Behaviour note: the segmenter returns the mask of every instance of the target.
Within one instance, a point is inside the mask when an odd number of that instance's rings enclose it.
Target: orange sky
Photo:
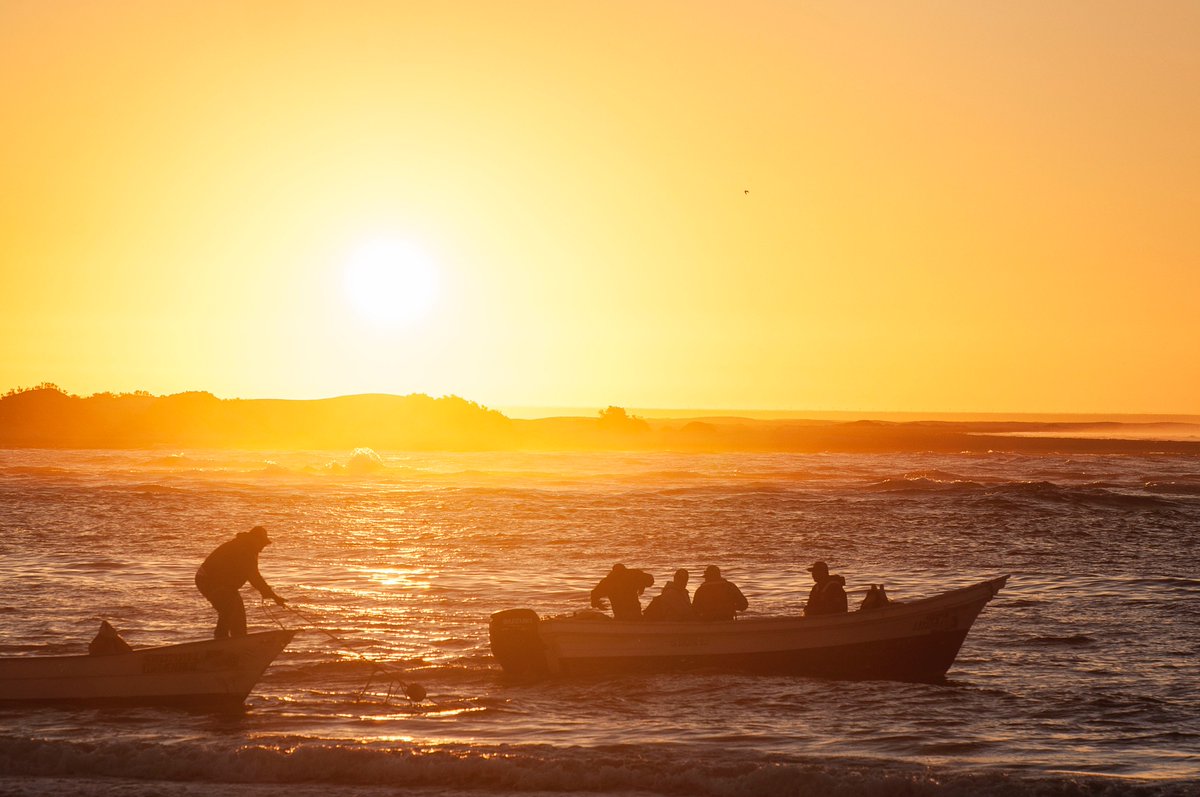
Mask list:
[[[73,392],[206,389],[225,397],[318,397],[360,392],[457,394],[491,406],[524,405],[1039,412],[1200,412],[1200,5],[1190,2],[735,2],[68,2],[0,0],[0,390],[50,380]]]

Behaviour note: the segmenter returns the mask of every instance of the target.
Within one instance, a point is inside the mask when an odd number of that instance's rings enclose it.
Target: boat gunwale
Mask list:
[[[186,652],[192,648],[228,645],[235,642],[239,644],[247,640],[264,640],[268,637],[279,635],[287,635],[280,649],[280,653],[300,629],[281,628],[247,634],[243,636],[194,641],[157,646],[138,648],[122,653],[94,655],[90,653],[47,656],[30,655],[22,656],[0,657],[0,676],[3,676],[3,669],[6,665],[23,666],[27,662],[41,665],[75,661],[127,660],[127,656],[138,656],[144,654],[150,654]]]
[[[0,708],[22,705],[166,705],[233,706],[244,702],[269,667],[293,639],[298,630],[283,628],[231,638],[206,640],[143,648],[123,653],[105,655],[29,656],[0,659]],[[162,670],[147,671],[148,665],[161,664]]]

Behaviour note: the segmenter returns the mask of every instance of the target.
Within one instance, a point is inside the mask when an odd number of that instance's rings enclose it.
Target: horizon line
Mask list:
[[[751,407],[676,407],[624,405],[608,402],[591,405],[579,404],[491,404],[454,393],[445,393],[438,397],[430,393],[398,393],[367,391],[320,396],[315,398],[220,396],[208,390],[194,389],[158,394],[143,390],[129,391],[99,391],[86,395],[73,393],[55,383],[43,382],[34,386],[13,388],[0,396],[52,387],[66,395],[83,398],[109,393],[120,395],[147,393],[154,398],[187,393],[207,393],[220,400],[241,401],[319,401],[359,396],[395,396],[424,395],[434,398],[458,397],[518,420],[561,417],[591,417],[612,406],[619,407],[631,415],[659,419],[712,418],[743,418],[759,420],[921,420],[1078,422],[1177,423],[1200,424],[1200,412],[1152,412],[1073,410],[1069,411],[1005,410],[961,410],[803,409]]]
[[[622,406],[628,413],[642,417],[662,419],[671,418],[740,417],[758,420],[883,420],[894,419],[917,420],[1001,420],[1050,422],[1054,419],[1077,422],[1161,422],[1200,423],[1200,413],[1142,412],[1043,411],[903,410],[836,410],[757,408],[707,408]],[[512,418],[525,419],[552,417],[587,417],[605,409],[599,406],[567,405],[485,405]]]

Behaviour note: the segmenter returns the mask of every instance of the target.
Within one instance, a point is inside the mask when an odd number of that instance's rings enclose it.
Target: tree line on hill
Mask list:
[[[1031,453],[1136,453],[1149,451],[1200,453],[1200,441],[1127,439],[1079,437],[1078,432],[1089,424],[1012,422],[761,420],[733,417],[645,419],[612,405],[590,417],[516,419],[457,396],[363,394],[316,400],[222,399],[202,390],[158,397],[144,391],[73,396],[51,383],[13,390],[0,397],[0,448],[231,448],[275,450],[372,448],[378,450],[446,451],[529,450],[611,450],[704,452],[891,453],[901,452],[976,453],[1003,451]]]

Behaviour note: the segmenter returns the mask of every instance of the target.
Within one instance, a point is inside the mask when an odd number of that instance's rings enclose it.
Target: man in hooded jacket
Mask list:
[[[216,548],[205,560],[196,573],[195,582],[198,589],[217,611],[218,619],[214,634],[215,639],[247,635],[244,603],[238,591],[248,580],[265,599],[273,599],[277,605],[284,606],[286,601],[274,592],[258,571],[258,554],[271,542],[263,526],[256,526],[248,532],[239,532],[235,537]]]
[[[823,561],[818,561],[808,569],[811,573],[815,583],[811,589],[809,597],[804,610],[806,616],[844,613],[848,612],[847,597],[844,590],[845,580],[841,575],[830,574],[827,563]]]
[[[695,619],[687,586],[689,574],[686,569],[681,568],[676,571],[672,580],[666,582],[660,595],[655,597],[646,608],[643,614],[644,619],[658,621],[689,621]]]

